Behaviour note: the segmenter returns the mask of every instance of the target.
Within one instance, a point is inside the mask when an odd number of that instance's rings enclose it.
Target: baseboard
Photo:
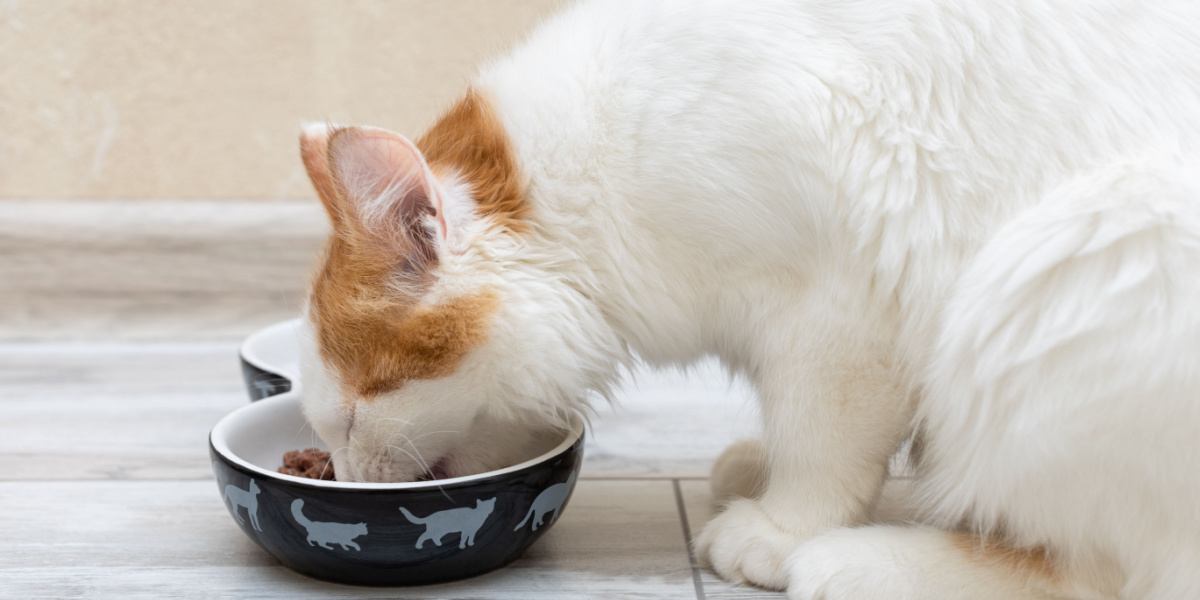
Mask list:
[[[0,340],[224,338],[240,336],[264,324],[297,314],[318,248],[327,233],[326,219],[316,200],[0,200]]]

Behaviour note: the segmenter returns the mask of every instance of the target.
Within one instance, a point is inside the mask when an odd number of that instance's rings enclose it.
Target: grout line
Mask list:
[[[678,514],[680,518],[690,567],[692,572],[692,578],[697,600],[706,600],[706,597],[700,575],[699,567],[694,554],[692,544],[692,537],[688,520],[686,508],[684,503],[681,488],[678,479],[672,479],[672,484],[676,501]]]

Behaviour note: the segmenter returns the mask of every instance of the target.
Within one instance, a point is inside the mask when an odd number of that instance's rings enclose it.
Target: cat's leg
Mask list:
[[[236,521],[239,525],[243,525],[246,523],[240,515],[240,506],[235,504],[234,507],[233,515]]]
[[[799,546],[789,560],[790,579],[788,591],[790,600],[1055,600],[1099,598],[1104,596],[1076,594],[1070,577],[1043,549],[1016,549],[968,535],[926,527],[871,526],[838,529],[808,540]]]
[[[710,485],[714,501],[722,504],[734,498],[755,498],[761,495],[766,483],[767,471],[767,456],[762,441],[757,439],[744,439],[736,442],[725,449],[715,462],[711,472]]]
[[[249,513],[252,526],[255,530],[261,532],[263,531],[259,523],[257,512],[257,507],[255,507],[255,511]]]
[[[543,523],[544,513],[540,511],[535,511],[532,527],[532,531],[537,531],[542,524]]]
[[[361,547],[356,543],[352,541],[348,541],[347,545],[357,551],[361,551]]]
[[[736,498],[702,530],[696,541],[697,555],[727,581],[750,583],[773,589],[783,589],[787,584],[786,559],[801,541],[826,530],[863,521],[884,480],[888,460],[909,428],[912,406],[900,389],[889,357],[891,348],[879,339],[881,327],[864,316],[867,311],[833,301],[817,302],[809,300],[771,317],[772,327],[757,333],[763,355],[751,372],[762,402],[767,471],[767,484],[758,498]]]
[[[422,548],[426,541],[430,540],[430,535],[427,529],[422,535],[418,537],[417,541],[415,546],[418,550]]]

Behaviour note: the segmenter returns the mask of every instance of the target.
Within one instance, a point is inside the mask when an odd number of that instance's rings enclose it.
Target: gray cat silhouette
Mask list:
[[[361,550],[360,546],[352,540],[368,533],[367,526],[364,522],[351,523],[322,522],[309,520],[302,511],[305,502],[301,499],[295,499],[291,504],[291,512],[294,518],[306,531],[307,537],[306,541],[311,545],[318,545],[327,549],[333,550],[332,544],[336,544],[344,550],[350,549]]]
[[[411,523],[425,525],[425,531],[417,540],[415,547],[420,550],[427,540],[432,540],[436,546],[441,546],[441,539],[452,533],[460,533],[459,549],[474,545],[476,535],[495,508],[496,498],[486,500],[476,499],[475,508],[468,507],[449,509],[433,513],[425,517],[418,517],[403,507],[398,508]]]
[[[225,486],[224,491],[225,498],[230,504],[231,510],[236,521],[241,525],[245,523],[238,513],[238,507],[245,507],[253,529],[259,532],[263,531],[259,523],[257,513],[259,488],[252,478],[246,491],[231,484]]]
[[[534,500],[523,520],[512,531],[517,531],[523,528],[533,518],[532,530],[535,531],[541,527],[545,516],[551,512],[555,513],[555,519],[557,519],[576,479],[576,472],[572,472],[566,482],[552,485],[543,490]]]

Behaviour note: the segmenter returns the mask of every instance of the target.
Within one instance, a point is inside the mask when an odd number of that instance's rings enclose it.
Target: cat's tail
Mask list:
[[[400,512],[404,515],[406,519],[415,524],[424,524],[427,520],[427,518],[422,518],[418,517],[405,508],[404,506],[399,507]]]
[[[304,501],[301,499],[295,499],[291,504],[290,508],[293,516],[296,521],[307,528],[312,524],[312,521],[310,520],[303,514],[302,509],[304,505]]]
[[[535,509],[532,505],[521,522],[515,527],[513,531],[518,531],[525,527],[529,521],[534,512]]]

